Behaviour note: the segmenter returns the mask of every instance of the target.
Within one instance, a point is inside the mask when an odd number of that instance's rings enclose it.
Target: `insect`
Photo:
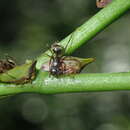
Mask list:
[[[107,6],[111,1],[112,3],[112,0],[96,0],[96,4],[98,8],[103,8]]]
[[[49,56],[50,58],[49,64],[48,62],[42,65],[41,69],[45,71],[49,71],[51,75],[58,77],[59,75],[68,74],[75,74],[80,72],[84,66],[94,61],[94,58],[87,58],[85,59],[76,57],[68,56],[64,56],[66,49],[72,37],[72,35],[71,35],[69,40],[65,48],[57,43],[52,44],[51,49],[52,56]]]
[[[15,67],[16,65],[16,64],[12,57],[6,56],[6,59],[4,60],[0,60],[0,73],[3,73]]]
[[[57,76],[61,74],[62,74],[61,66],[62,62],[62,59],[64,48],[56,43],[52,45],[51,48],[52,54],[53,54],[51,58],[50,59],[49,67],[50,69],[49,68],[50,74]]]
[[[5,72],[0,74],[0,82],[7,83],[23,84],[25,83],[32,82],[32,81],[35,77],[36,73],[36,69],[35,66],[37,61],[30,61],[22,65],[17,66]]]
[[[52,56],[50,57],[49,66],[49,70],[50,74],[54,76],[58,76],[64,74],[64,69],[65,65],[63,61],[65,57],[64,56],[66,49],[72,37],[72,35],[71,35],[67,44],[65,48],[57,43],[52,44],[51,49]]]

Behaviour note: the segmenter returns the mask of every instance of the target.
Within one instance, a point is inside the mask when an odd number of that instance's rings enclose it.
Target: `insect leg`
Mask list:
[[[45,55],[51,58],[53,56],[51,56],[46,53],[45,54]]]

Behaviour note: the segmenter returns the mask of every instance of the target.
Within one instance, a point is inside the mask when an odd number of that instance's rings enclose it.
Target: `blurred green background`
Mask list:
[[[0,100],[0,130],[130,130],[130,92],[123,92],[99,92],[66,94],[52,95],[24,94],[17,95],[10,98]],[[96,8],[95,0],[25,0],[1,0],[0,3],[0,58],[4,58],[6,54],[15,58],[18,64],[22,63],[27,59],[34,59],[46,50],[51,44],[64,38],[87,20],[97,12],[100,10]],[[130,51],[130,12],[127,12],[125,15],[108,27],[87,44],[77,50],[73,55],[81,57],[96,57],[96,62],[91,64],[84,69],[83,72],[99,73],[106,72],[121,72],[130,70],[130,57],[129,59]]]

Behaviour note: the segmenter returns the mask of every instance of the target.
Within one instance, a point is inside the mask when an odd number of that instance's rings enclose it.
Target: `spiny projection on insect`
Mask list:
[[[65,48],[57,43],[52,44],[52,45],[50,50],[52,54],[51,56],[47,55],[50,57],[50,60],[42,65],[41,69],[44,71],[49,71],[50,75],[56,76],[57,77],[61,75],[66,75],[80,73],[83,68],[88,64],[94,61],[96,59],[92,58],[81,58],[69,56],[65,56],[65,52],[69,43],[72,39],[71,39],[73,35],[73,33],[70,37],[70,38]]]

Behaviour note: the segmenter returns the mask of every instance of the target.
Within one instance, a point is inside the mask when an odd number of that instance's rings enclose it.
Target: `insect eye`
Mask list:
[[[60,47],[54,47],[53,50],[54,52],[58,52],[62,50],[61,49]]]
[[[57,44],[53,44],[52,47],[51,47],[53,52],[59,54],[61,54],[63,52],[64,48],[61,46]]]
[[[54,47],[53,50],[55,52],[57,52],[58,49],[56,48],[58,47]]]
[[[10,64],[15,65],[17,64],[13,61],[14,60],[9,59],[7,60]]]

